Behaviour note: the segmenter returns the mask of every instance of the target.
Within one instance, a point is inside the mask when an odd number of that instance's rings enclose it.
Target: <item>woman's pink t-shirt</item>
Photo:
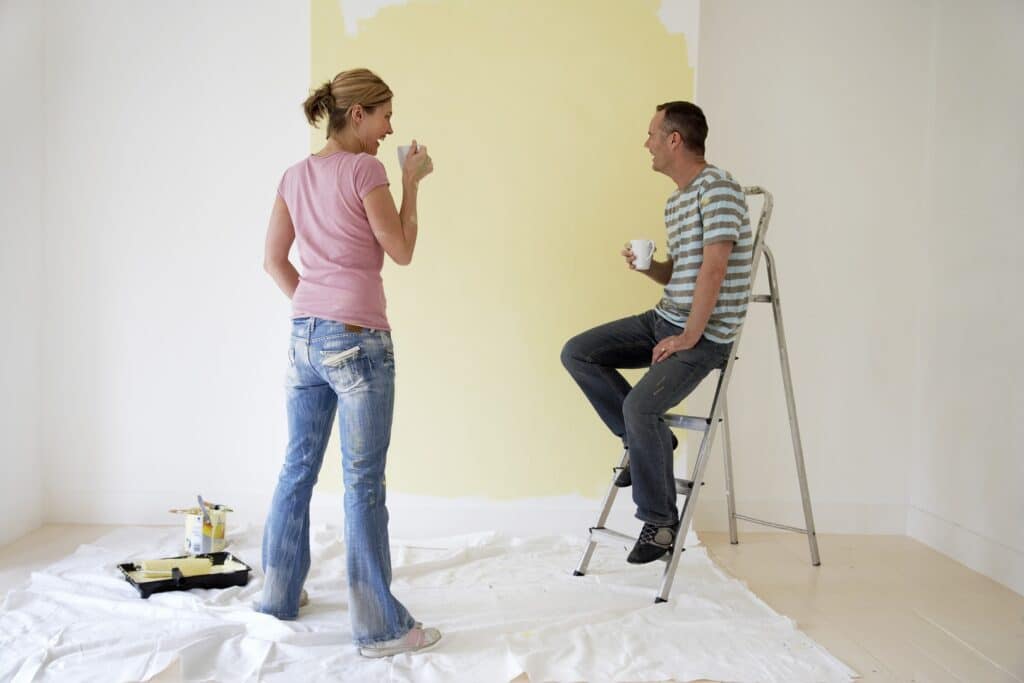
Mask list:
[[[310,156],[286,170],[277,191],[286,204],[294,226],[301,268],[300,280],[293,297],[293,317],[310,316],[390,331],[386,315],[386,303],[381,275],[384,252],[372,231],[363,202],[366,193],[389,182],[383,164],[372,155],[338,152],[326,157]]]

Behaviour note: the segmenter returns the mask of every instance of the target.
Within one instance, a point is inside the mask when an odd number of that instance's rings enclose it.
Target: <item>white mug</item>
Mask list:
[[[397,147],[397,151],[400,168],[404,168],[404,165],[406,158],[411,150],[411,145],[402,145]]]
[[[630,248],[635,258],[633,266],[638,270],[648,270],[651,264],[651,260],[655,250],[655,245],[653,240],[645,239],[635,239],[630,241]]]

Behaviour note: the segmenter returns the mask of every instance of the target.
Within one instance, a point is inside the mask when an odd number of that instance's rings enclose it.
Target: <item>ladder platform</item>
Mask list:
[[[710,420],[708,418],[674,414],[668,413],[663,416],[665,423],[672,427],[701,432],[707,432]]]

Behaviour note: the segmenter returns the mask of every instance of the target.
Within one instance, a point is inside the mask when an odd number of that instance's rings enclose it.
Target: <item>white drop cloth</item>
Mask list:
[[[0,680],[28,681],[339,681],[506,682],[525,672],[532,681],[685,681],[697,678],[731,681],[847,681],[855,674],[758,599],[740,583],[716,569],[701,546],[688,547],[681,560],[671,600],[665,604],[652,604],[664,565],[628,566],[620,549],[599,545],[587,577],[571,576],[584,544],[583,538],[559,537],[517,539],[486,533],[411,543],[393,542],[394,591],[418,620],[442,629],[444,640],[430,652],[384,660],[361,659],[351,644],[344,581],[344,548],[338,527],[318,527],[314,532],[312,569],[306,585],[311,601],[295,622],[284,622],[250,610],[263,582],[259,566],[259,527],[233,533],[229,550],[255,568],[247,587],[157,594],[145,601],[119,576],[117,562],[179,554],[180,531],[130,527],[108,535],[34,575],[26,585],[10,592],[0,607]]]

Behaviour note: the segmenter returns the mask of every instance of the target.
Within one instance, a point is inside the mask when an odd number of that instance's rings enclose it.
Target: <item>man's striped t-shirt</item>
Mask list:
[[[725,171],[708,164],[689,185],[670,196],[666,204],[665,215],[669,252],[673,262],[673,272],[662,299],[655,309],[658,314],[673,324],[684,327],[693,303],[693,294],[699,270],[703,262],[703,248],[710,244],[726,241],[735,242],[728,261],[726,274],[715,306],[704,331],[704,336],[716,343],[732,343],[745,315],[750,291],[753,238],[745,196],[741,186]]]

